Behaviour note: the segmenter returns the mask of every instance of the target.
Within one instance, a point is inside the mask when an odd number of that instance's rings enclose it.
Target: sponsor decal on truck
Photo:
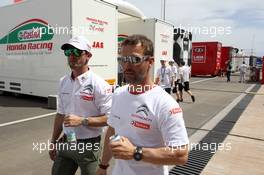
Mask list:
[[[6,45],[6,49],[3,50],[5,50],[7,55],[37,55],[50,54],[53,48],[53,42],[49,41],[53,38],[54,34],[52,31],[48,31],[48,30],[52,30],[49,26],[47,22],[41,19],[30,19],[18,25],[9,31],[7,35],[0,39],[0,45]]]
[[[89,29],[90,31],[99,32],[105,32],[105,26],[108,26],[108,22],[103,20],[97,19],[96,18],[86,17],[86,19],[89,23]]]
[[[169,35],[165,34],[160,34],[161,42],[166,43],[170,42],[168,41],[170,37]]]
[[[193,54],[192,61],[194,63],[205,63],[206,61],[206,47],[204,46],[193,46],[192,51],[193,49],[192,54]]]

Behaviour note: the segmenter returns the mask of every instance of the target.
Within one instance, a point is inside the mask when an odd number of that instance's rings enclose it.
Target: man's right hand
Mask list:
[[[55,146],[56,146],[56,145],[52,143],[50,146],[49,151],[49,153],[50,159],[54,161],[56,159],[57,153]]]
[[[96,175],[107,175],[107,170],[105,169],[98,168],[96,172]]]

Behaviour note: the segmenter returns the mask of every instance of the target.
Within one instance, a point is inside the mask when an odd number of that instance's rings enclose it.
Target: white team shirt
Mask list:
[[[79,76],[74,80],[71,78],[71,74],[63,77],[60,81],[57,112],[64,115],[71,114],[84,117],[89,117],[101,115],[106,114],[104,115],[109,115],[111,106],[112,98],[112,87],[104,80],[89,70],[83,74]],[[96,127],[82,126],[82,125],[74,128],[75,133],[77,139],[83,139],[95,137],[101,135],[102,129],[101,127]],[[64,133],[68,128],[63,126]]]
[[[190,74],[190,67],[188,66],[183,66],[179,68],[179,75],[183,77],[183,80],[181,81],[185,82],[189,82]]]
[[[188,144],[188,137],[185,126],[181,109],[176,101],[160,87],[157,86],[142,94],[134,95],[128,92],[128,85],[116,89],[113,95],[112,107],[110,116],[108,120],[108,124],[115,129],[115,133],[128,138],[134,145],[149,148],[156,148],[168,146],[179,146]],[[168,167],[166,166],[152,164],[142,161],[116,159],[112,175],[168,175]]]
[[[173,65],[174,66],[170,66],[172,72],[175,78],[175,80],[178,80],[180,78],[179,75],[177,66]]]
[[[174,76],[172,71],[170,67],[166,66],[167,67],[162,67],[157,70],[157,72],[156,76],[159,77],[159,82],[160,80],[159,85],[163,88],[171,88],[172,78]]]
[[[245,64],[243,64],[239,66],[239,70],[241,73],[245,73],[247,71],[247,67],[249,67]]]
[[[123,69],[120,63],[118,63],[118,73],[123,73]]]

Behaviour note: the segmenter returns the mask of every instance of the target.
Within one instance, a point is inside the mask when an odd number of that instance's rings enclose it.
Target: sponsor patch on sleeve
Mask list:
[[[170,108],[169,113],[172,115],[179,113],[182,113],[182,109],[180,107],[176,107],[171,109]]]
[[[112,93],[112,88],[110,87],[108,88],[106,88],[105,91],[106,94]]]

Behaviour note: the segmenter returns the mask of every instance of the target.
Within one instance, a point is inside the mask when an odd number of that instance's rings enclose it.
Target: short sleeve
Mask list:
[[[169,69],[169,72],[170,76],[168,77],[172,78],[174,75],[173,70],[171,69]]]
[[[160,77],[160,69],[158,69],[156,73],[156,77]]]
[[[163,140],[166,146],[170,146],[173,147],[185,145],[189,143],[188,137],[183,117],[182,109],[179,106],[174,100],[170,100],[163,104],[161,110],[159,114],[158,123],[162,134]]]
[[[179,70],[179,75],[183,75],[183,69],[181,67]]]
[[[114,117],[115,105],[115,101],[116,103],[115,98],[116,100],[115,96],[115,92],[112,97],[112,104],[110,113],[109,117],[107,121],[107,124],[113,128],[115,128],[116,125],[114,125],[118,122],[115,120],[118,120]]]
[[[109,116],[111,108],[112,100],[112,88],[108,83],[103,80],[101,81],[103,82],[98,83],[96,87],[95,94],[95,104],[96,106],[99,110],[101,114],[106,114],[104,115]]]
[[[61,114],[65,114],[65,110],[63,106],[62,97],[62,91],[61,93],[63,84],[63,78],[61,78],[59,84],[58,94],[57,105],[57,113]]]

